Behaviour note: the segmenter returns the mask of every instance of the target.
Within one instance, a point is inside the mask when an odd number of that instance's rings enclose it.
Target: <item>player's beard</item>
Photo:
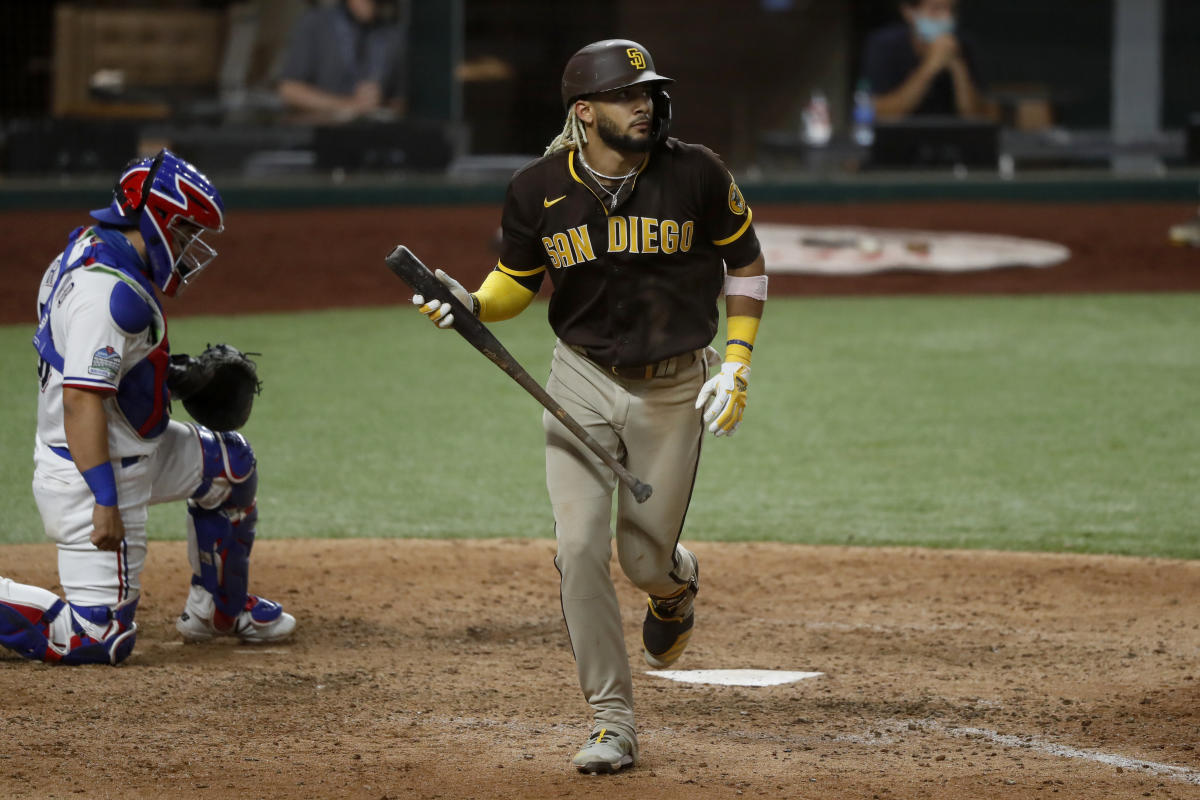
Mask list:
[[[653,140],[649,133],[638,137],[621,132],[616,123],[602,113],[596,113],[597,132],[601,140],[612,149],[622,152],[631,153],[646,153],[653,147]],[[650,118],[649,123],[652,128],[653,122]]]

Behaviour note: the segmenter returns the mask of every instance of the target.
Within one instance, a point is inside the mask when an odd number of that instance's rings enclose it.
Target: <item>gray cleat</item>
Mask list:
[[[637,746],[634,738],[624,733],[611,731],[606,728],[600,728],[591,734],[587,744],[576,753],[572,759],[572,763],[580,772],[594,774],[602,773],[611,774],[634,764]]]

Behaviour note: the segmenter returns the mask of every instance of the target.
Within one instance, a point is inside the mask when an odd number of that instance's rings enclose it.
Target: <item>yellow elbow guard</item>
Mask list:
[[[490,273],[474,296],[478,303],[478,318],[482,321],[489,322],[505,320],[516,316],[530,304],[535,293],[524,287],[510,276],[497,270]]]
[[[754,342],[760,322],[760,318],[748,316],[732,316],[727,319],[727,338],[725,356],[726,363],[732,361],[750,365]]]

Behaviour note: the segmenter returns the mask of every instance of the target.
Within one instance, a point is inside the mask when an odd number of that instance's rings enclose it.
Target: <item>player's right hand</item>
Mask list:
[[[104,551],[117,551],[125,537],[125,531],[118,507],[95,504],[93,510],[92,518],[93,522],[93,530],[90,536],[90,540],[97,549]]]
[[[413,304],[418,306],[418,310],[442,329],[450,328],[453,324],[454,319],[451,306],[433,298],[427,303],[422,295],[417,294],[412,297]],[[436,269],[435,276],[439,281],[448,288],[454,297],[468,309],[474,310],[474,301],[468,291],[457,281],[440,269]]]

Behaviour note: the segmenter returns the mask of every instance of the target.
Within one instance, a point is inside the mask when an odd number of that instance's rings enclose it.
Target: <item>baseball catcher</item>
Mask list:
[[[615,530],[620,563],[625,575],[649,596],[642,631],[644,661],[658,669],[680,659],[692,634],[699,581],[698,557],[679,543],[706,430],[723,437],[737,430],[746,406],[752,352],[767,292],[767,277],[750,210],[730,173],[710,149],[669,138],[671,79],[657,73],[649,52],[632,40],[606,40],[583,47],[568,60],[561,84],[567,123],[543,155],[513,176],[503,210],[501,260],[473,294],[442,270],[436,275],[460,303],[485,323],[511,318],[528,307],[547,275],[553,285],[547,316],[557,338],[546,391],[618,461],[655,488],[640,505],[627,485],[618,489],[613,470],[548,411],[544,413],[547,483],[555,520],[561,603],[582,690],[593,712],[590,736],[571,761],[582,772],[614,772],[634,764],[638,757],[632,681],[617,597],[610,573],[613,495],[617,491]],[[450,303],[417,295],[412,302],[441,328],[455,324]],[[719,329],[718,297],[726,294],[727,326],[724,359],[716,376],[708,373],[721,359],[709,345]]]
[[[229,636],[248,642],[274,642],[291,636],[297,621],[279,605],[249,592],[249,557],[255,536],[257,464],[249,442],[233,430],[245,422],[259,384],[253,362],[233,348],[218,344],[195,358],[169,354],[166,314],[158,295],[172,298],[217,255],[203,237],[223,231],[224,204],[212,183],[192,165],[165,149],[154,157],[133,160],[119,177],[110,206],[90,212],[96,223],[75,229],[46,272],[38,296],[39,321],[33,341],[38,357],[39,389],[33,491],[48,535],[56,542],[63,599],[45,589],[0,577],[0,644],[29,659],[62,664],[118,664],[130,656],[138,629],[135,618],[147,548],[147,505],[185,500],[189,558],[193,572],[185,606],[175,625],[186,642]],[[176,392],[199,425],[169,419],[171,392]]]

